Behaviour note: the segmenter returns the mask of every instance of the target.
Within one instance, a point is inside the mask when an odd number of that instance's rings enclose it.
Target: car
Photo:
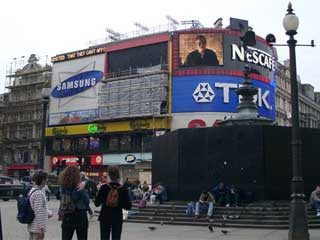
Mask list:
[[[23,183],[22,183],[18,180],[17,179],[6,176],[0,176],[0,199],[4,199],[2,200],[7,201],[10,199],[16,199],[19,195],[28,193],[32,186],[31,184]]]

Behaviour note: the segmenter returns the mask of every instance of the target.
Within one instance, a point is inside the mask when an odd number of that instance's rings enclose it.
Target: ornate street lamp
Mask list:
[[[283,20],[283,25],[289,38],[287,42],[289,47],[290,65],[291,93],[292,121],[291,135],[292,139],[291,141],[292,149],[292,172],[293,174],[291,184],[292,189],[291,198],[289,224],[289,240],[309,240],[308,226],[306,214],[306,205],[304,199],[305,198],[303,184],[301,154],[301,142],[299,130],[299,116],[298,93],[298,88],[296,70],[296,58],[295,49],[297,41],[293,38],[297,32],[299,21],[298,17],[293,13],[292,4],[289,3],[286,15]]]

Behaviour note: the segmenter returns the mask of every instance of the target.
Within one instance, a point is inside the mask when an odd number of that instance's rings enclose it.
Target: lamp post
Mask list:
[[[41,93],[42,99],[42,115],[41,134],[40,153],[38,164],[38,165],[40,169],[44,169],[45,151],[45,142],[46,144],[45,137],[45,131],[47,123],[47,111],[49,100],[50,93],[49,95],[50,89],[48,88],[43,88]]]
[[[299,130],[299,117],[298,94],[298,89],[296,71],[296,58],[295,49],[297,41],[294,39],[294,35],[297,34],[296,30],[298,29],[299,21],[298,17],[293,13],[292,4],[289,3],[286,15],[283,20],[283,25],[289,38],[287,42],[289,47],[290,65],[291,93],[292,121],[291,135],[292,161],[292,175],[291,186],[292,190],[291,197],[289,224],[289,240],[309,240],[309,236],[306,213],[306,207],[304,199],[305,195],[304,195],[302,171],[301,152],[301,142]]]

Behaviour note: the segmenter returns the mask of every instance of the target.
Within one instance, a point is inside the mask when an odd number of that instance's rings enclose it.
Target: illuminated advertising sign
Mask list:
[[[103,165],[103,155],[99,154],[97,155],[86,155],[84,156],[68,155],[52,156],[51,159],[51,166],[56,166],[59,161],[60,163],[60,165],[63,160],[66,162],[66,166],[74,165],[76,166],[78,165],[78,161],[80,157],[89,157],[90,159],[90,165]]]
[[[98,111],[98,90],[101,85],[101,81],[103,77],[104,63],[104,51],[101,54],[93,55],[81,58],[77,58],[69,61],[54,62],[52,71],[51,94],[49,112],[49,126],[85,123],[91,122],[97,120],[99,116]]]
[[[72,96],[87,90],[92,87],[93,87],[101,80],[103,76],[103,72],[95,70],[93,71],[88,71],[77,74],[70,77],[58,84],[53,90],[51,95],[54,97],[59,98],[63,98]]]
[[[266,42],[266,41],[258,36],[256,36],[256,44],[253,46],[248,46],[244,47],[239,38],[244,34],[238,31],[223,29],[205,29],[202,31],[192,29],[188,30],[178,31],[174,33],[173,57],[173,76],[198,75],[203,75],[218,74],[238,76],[243,75],[242,72],[247,64],[248,65],[252,73],[258,75],[263,79],[274,80],[275,64],[275,60],[273,50]]]
[[[235,91],[243,81],[243,77],[220,75],[202,75],[198,76],[187,76],[173,77],[172,108],[172,113],[187,112],[220,112],[233,113],[237,112],[237,108],[239,101],[238,96]],[[275,89],[273,85],[268,83],[253,79],[252,78],[253,86],[258,87],[258,93],[255,99],[258,107],[258,114],[271,119],[275,119]]]
[[[223,56],[223,37],[222,33],[199,33],[194,34],[179,34],[179,67],[191,67],[214,66],[224,65]]]

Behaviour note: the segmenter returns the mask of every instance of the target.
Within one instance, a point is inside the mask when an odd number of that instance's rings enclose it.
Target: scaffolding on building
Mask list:
[[[44,78],[48,83],[51,79],[51,66],[50,59],[47,55],[43,56],[39,56],[32,53],[29,58],[22,56],[19,58],[14,58],[12,62],[8,63],[6,67],[6,75],[5,88],[10,88],[16,86],[33,84],[38,82],[39,77],[39,73],[43,71],[43,75],[42,82]]]
[[[139,68],[134,71],[124,73],[120,73],[120,75],[112,75],[107,78],[99,90],[98,97],[99,119],[115,119],[131,117],[146,116],[153,116],[167,113],[168,85],[168,71],[163,69],[162,64],[147,68]]]

